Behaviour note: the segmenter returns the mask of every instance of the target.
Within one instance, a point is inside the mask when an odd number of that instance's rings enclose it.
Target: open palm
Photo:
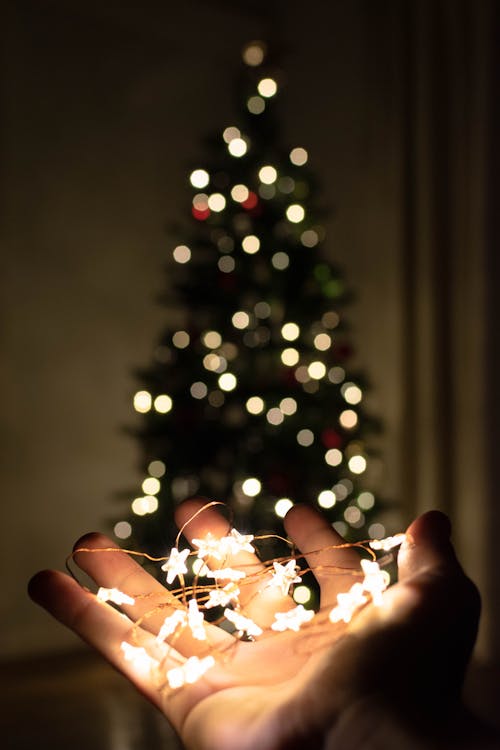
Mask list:
[[[218,653],[217,663],[198,681],[176,690],[159,689],[158,680],[126,659],[119,645],[130,638],[150,651],[161,650],[155,638],[166,615],[174,611],[172,595],[129,556],[121,552],[75,552],[76,563],[102,587],[115,587],[135,598],[135,604],[121,607],[131,620],[103,603],[68,576],[52,570],[37,574],[29,586],[32,597],[99,651],[120,670],[166,715],[188,748],[198,750],[285,750],[297,747],[357,747],[356,737],[378,733],[377,713],[380,709],[398,714],[398,722],[418,723],[421,731],[437,722],[444,723],[458,704],[462,676],[474,641],[478,610],[477,592],[458,565],[451,546],[447,518],[434,511],[413,522],[399,556],[399,582],[385,593],[382,607],[366,606],[349,625],[329,623],[327,615],[336,602],[337,594],[348,589],[359,569],[359,555],[353,548],[338,548],[342,541],[326,520],[308,506],[295,506],[285,518],[285,529],[314,571],[321,589],[321,609],[312,624],[298,632],[268,633],[257,642],[243,642],[214,625],[205,625],[207,641],[196,640],[186,628],[159,654],[165,667],[177,666],[182,657],[205,656],[208,649]],[[242,587],[240,601],[244,614],[264,629],[269,628],[276,613],[296,606],[290,596],[257,581],[262,564],[250,552],[240,552],[227,562],[230,567],[245,567],[256,574],[256,584]],[[202,501],[190,500],[178,507],[177,521],[189,541],[210,534],[220,538],[228,533],[228,522],[212,507],[194,516],[204,506]],[[112,548],[113,542],[99,534],[90,534],[77,541],[75,550]],[[439,695],[440,716],[435,715],[435,695]],[[131,626],[139,618],[141,627]]]

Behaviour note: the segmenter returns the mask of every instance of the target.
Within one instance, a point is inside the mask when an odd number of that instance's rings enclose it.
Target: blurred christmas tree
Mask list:
[[[143,415],[138,435],[142,446],[144,479],[140,496],[133,500],[129,520],[115,524],[115,534],[151,552],[163,554],[174,537],[173,506],[192,494],[229,501],[238,529],[282,533],[281,519],[293,502],[303,502],[319,506],[346,536],[367,536],[366,523],[374,508],[374,495],[359,483],[367,467],[366,431],[372,426],[362,409],[364,382],[346,369],[351,349],[341,311],[347,299],[344,281],[322,252],[325,238],[318,187],[308,167],[308,154],[301,145],[288,150],[282,145],[274,111],[280,76],[267,58],[265,44],[252,41],[243,51],[243,69],[238,87],[239,119],[207,143],[207,153],[188,178],[193,189],[189,230],[179,237],[168,272],[169,290],[164,296],[168,323],[155,350],[153,364],[140,373],[142,387],[134,396],[134,409]]]

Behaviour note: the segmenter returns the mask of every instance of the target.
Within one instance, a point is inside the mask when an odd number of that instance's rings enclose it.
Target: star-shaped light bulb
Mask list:
[[[190,684],[194,683],[204,675],[209,669],[215,665],[215,659],[210,655],[201,659],[196,656],[190,657],[182,666],[173,668],[167,671],[167,679],[170,687],[174,689],[179,688],[186,684]]]
[[[185,562],[190,553],[190,549],[185,549],[180,551],[176,548],[173,548],[166,562],[161,566],[161,570],[166,571],[167,575],[166,579],[168,584],[172,583],[176,577],[188,572]]]
[[[362,584],[364,591],[370,593],[374,606],[381,606],[382,602],[382,594],[387,588],[390,582],[390,577],[387,571],[382,570],[377,562],[370,560],[364,559],[360,562],[365,577]]]
[[[294,559],[292,559],[283,565],[277,562],[273,562],[274,571],[269,586],[273,586],[279,587],[284,595],[288,595],[290,587],[292,584],[300,582],[303,579],[297,575],[298,568]]]
[[[200,611],[196,599],[191,599],[188,604],[188,616],[187,614],[188,625],[194,638],[198,640],[206,640],[207,637],[204,625],[204,614]]]
[[[159,643],[163,642],[167,637],[173,634],[179,625],[184,625],[187,619],[187,613],[183,610],[175,610],[173,614],[166,617],[157,635],[156,640]]]
[[[96,596],[98,600],[105,602],[110,601],[118,605],[126,604],[133,605],[135,602],[134,598],[131,597],[126,594],[115,588],[108,588],[100,587],[97,592]]]
[[[333,624],[342,620],[346,623],[349,622],[357,609],[365,604],[368,600],[364,593],[364,587],[362,583],[357,582],[346,592],[337,594],[337,605],[330,611],[329,618]]]
[[[252,620],[231,609],[224,609],[224,616],[235,625],[239,635],[245,633],[251,637],[256,637],[262,634],[263,630]]]
[[[218,560],[223,560],[227,555],[227,548],[224,542],[224,538],[220,539],[215,537],[209,533],[203,538],[194,538],[192,541],[193,545],[198,548],[197,553],[198,558],[212,557]]]
[[[240,594],[240,590],[236,584],[231,582],[222,588],[218,588],[212,589],[209,593],[209,597],[205,605],[206,610],[217,606],[226,606],[232,602],[238,602],[238,598]]]
[[[315,615],[315,611],[305,609],[302,604],[286,612],[275,612],[275,622],[272,623],[271,627],[273,630],[282,632],[286,630],[291,630],[298,632],[302,624],[311,621]]]

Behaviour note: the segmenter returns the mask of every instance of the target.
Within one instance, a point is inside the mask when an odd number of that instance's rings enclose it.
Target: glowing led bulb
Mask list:
[[[199,609],[196,599],[191,599],[188,603],[188,615],[187,619],[188,625],[194,638],[198,640],[206,640],[207,638],[206,631],[204,625],[204,614]]]
[[[260,414],[264,410],[265,406],[263,399],[257,396],[249,398],[246,403],[246,408],[249,413],[255,415]]]
[[[241,184],[236,184],[231,190],[231,196],[234,201],[239,203],[243,203],[248,199],[249,195],[249,190],[245,185]]]
[[[272,256],[271,261],[273,267],[277,270],[284,270],[288,267],[290,262],[289,257],[285,252],[279,251]]]
[[[185,625],[187,618],[187,613],[183,610],[175,610],[172,615],[167,616],[164,621],[156,637],[156,642],[161,643],[168,637],[174,633],[180,625]]]
[[[296,438],[299,445],[304,447],[308,447],[313,444],[314,440],[314,436],[313,432],[309,429],[301,429],[297,434]]]
[[[315,614],[313,610],[306,610],[300,603],[298,606],[285,612],[275,612],[275,622],[272,622],[271,629],[279,632],[283,632],[287,630],[298,632],[303,624],[312,620]]]
[[[173,254],[174,259],[177,263],[184,264],[188,262],[191,258],[191,250],[187,246],[183,245],[179,245],[174,249]]]
[[[336,503],[336,497],[335,493],[330,490],[324,490],[318,494],[318,504],[323,508],[328,509],[333,507]]]
[[[265,109],[266,104],[264,99],[260,96],[253,96],[248,99],[247,103],[247,107],[250,113],[257,115],[262,113]]]
[[[390,582],[390,577],[388,572],[380,569],[379,565],[376,561],[361,559],[361,565],[364,575],[364,579],[362,584],[364,591],[368,592],[371,596],[375,606],[380,606],[382,603],[382,594],[387,588]]]
[[[305,148],[300,147],[296,147],[290,152],[289,156],[291,163],[297,166],[302,166],[307,162],[308,158],[308,153]]]
[[[281,498],[276,501],[274,508],[276,515],[281,518],[284,518],[293,505],[293,502],[288,498]]]
[[[169,685],[172,689],[177,689],[186,684],[193,684],[199,679],[211,668],[215,665],[215,660],[212,655],[201,658],[194,656],[191,657],[181,666],[173,668],[167,671],[167,678]]]
[[[209,593],[209,597],[204,607],[208,609],[218,606],[224,606],[224,607],[233,602],[237,604],[239,599],[240,590],[234,582],[231,582],[222,588],[212,589]]]
[[[237,311],[239,312],[234,313],[232,317],[232,323],[235,328],[239,329],[243,329],[249,326],[250,321],[250,317],[246,312],[242,311]]]
[[[211,210],[215,212],[219,212],[223,211],[226,205],[226,200],[224,196],[220,193],[212,193],[208,198],[208,206]]]
[[[190,341],[190,337],[188,333],[184,330],[180,330],[175,332],[172,337],[172,341],[175,347],[180,349],[184,349],[189,345]]]
[[[366,460],[363,456],[359,455],[354,455],[349,459],[348,464],[350,471],[355,474],[362,474],[366,469],[367,464]]]
[[[289,341],[295,340],[299,337],[300,333],[300,328],[296,323],[292,322],[288,322],[283,325],[281,330],[281,334],[283,338]]]
[[[218,380],[219,387],[224,391],[228,392],[234,390],[237,384],[237,379],[235,375],[231,373],[227,372],[221,375]]]
[[[323,362],[319,361],[313,361],[308,367],[308,372],[309,376],[313,379],[318,380],[324,377],[326,373],[326,367]]]
[[[358,506],[363,510],[369,510],[373,507],[375,503],[375,497],[371,492],[365,491],[361,492],[357,499]]]
[[[290,559],[285,565],[277,562],[273,562],[274,571],[269,586],[280,588],[281,592],[284,596],[288,595],[290,587],[293,583],[298,583],[303,579],[297,574],[299,570],[294,559]]]
[[[191,174],[189,179],[193,187],[201,189],[207,186],[209,182],[209,175],[207,171],[203,169],[195,169]]]
[[[248,254],[254,254],[258,252],[260,248],[260,241],[258,237],[254,235],[248,235],[243,238],[242,243],[242,247],[244,251]]]
[[[160,490],[161,485],[158,479],[154,477],[150,476],[145,479],[142,484],[142,489],[144,493],[149,495],[153,495],[157,494]]]
[[[320,351],[325,351],[329,349],[331,345],[332,341],[331,337],[325,333],[321,333],[316,335],[313,342],[316,349]]]
[[[167,572],[167,575],[166,579],[168,584],[171,584],[176,577],[188,572],[186,564],[186,560],[190,553],[190,549],[185,549],[181,551],[174,547],[165,563],[161,566],[161,570]]]
[[[242,56],[245,63],[250,66],[255,67],[259,65],[263,62],[265,54],[265,46],[263,42],[259,41],[253,41],[246,45],[243,51]]]
[[[202,335],[202,339],[203,343],[206,347],[211,349],[215,349],[221,346],[222,342],[222,338],[219,332],[213,331],[207,331]]]
[[[293,366],[298,363],[300,356],[298,351],[294,348],[287,348],[282,351],[281,355],[281,359],[283,363],[287,366]]]
[[[277,84],[275,80],[271,78],[265,78],[258,82],[257,88],[260,95],[266,98],[269,98],[275,95],[277,91]]]
[[[303,207],[299,204],[292,204],[287,208],[286,213],[287,219],[292,223],[299,223],[303,221],[305,217],[305,211]]]
[[[159,478],[165,474],[166,470],[166,466],[164,462],[160,460],[154,460],[149,463],[148,468],[149,475]]]
[[[126,604],[131,605],[135,604],[135,599],[115,588],[108,588],[100,587],[97,592],[96,596],[99,601],[105,602],[109,601],[118,605]]]
[[[316,231],[312,230],[305,230],[300,237],[301,242],[304,246],[309,248],[313,247],[317,245],[319,241],[319,237]]]
[[[118,539],[126,539],[130,537],[132,533],[132,527],[130,523],[126,521],[120,521],[115,524],[113,531],[115,535]]]
[[[220,258],[219,259],[217,264],[220,271],[224,273],[231,273],[235,268],[235,260],[231,256],[227,255]]]
[[[250,497],[255,497],[260,493],[261,489],[261,483],[256,477],[251,477],[244,480],[242,484],[242,490],[244,494]]]
[[[372,549],[377,550],[388,551],[400,545],[404,542],[406,538],[406,534],[402,533],[395,534],[397,535],[387,537],[387,538],[380,540],[375,539],[370,542],[369,545]]]
[[[248,149],[246,141],[241,138],[233,138],[228,144],[229,153],[233,156],[238,158],[243,156],[247,151]]]
[[[125,660],[131,662],[134,669],[139,672],[145,674],[149,673],[153,667],[157,662],[149,656],[144,648],[140,647],[135,647],[124,641],[119,645],[123,653]]]
[[[256,637],[262,634],[263,630],[252,620],[231,609],[224,609],[224,617],[235,625],[239,635],[246,634],[251,637]]]
[[[303,585],[299,585],[294,588],[293,595],[293,600],[299,604],[305,604],[311,600],[312,595],[311,591],[307,586]]]
[[[277,178],[277,171],[272,165],[267,165],[262,167],[259,171],[259,178],[262,183],[269,185],[275,182]]]
[[[168,413],[172,408],[173,403],[171,397],[165,394],[161,394],[156,397],[154,401],[154,406],[155,410],[159,413]]]
[[[240,138],[241,134],[240,130],[236,127],[230,126],[225,129],[223,133],[223,137],[224,141],[228,144],[235,139]]]
[[[267,421],[272,425],[276,426],[284,422],[284,414],[279,408],[273,407],[267,412],[266,417]]]
[[[362,583],[356,582],[348,592],[337,594],[337,605],[330,611],[329,618],[333,624],[342,620],[347,623],[351,620],[356,610],[367,602],[367,598],[364,594],[364,587]]]
[[[289,416],[293,415],[297,410],[297,404],[296,400],[290,397],[285,397],[287,398],[282,399],[280,403],[279,407],[281,411],[284,415]]]
[[[134,408],[137,412],[142,413],[146,413],[151,410],[152,402],[152,398],[150,393],[146,391],[138,391],[134,396],[133,402]]]
[[[325,454],[325,461],[328,465],[333,466],[338,466],[342,462],[343,456],[341,451],[335,448],[333,449],[329,449]]]

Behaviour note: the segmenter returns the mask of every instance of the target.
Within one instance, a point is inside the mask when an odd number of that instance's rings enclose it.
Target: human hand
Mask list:
[[[30,581],[30,596],[99,651],[120,670],[167,716],[189,750],[286,750],[298,747],[331,748],[398,748],[429,747],[429,737],[443,746],[450,742],[452,718],[456,723],[463,675],[475,638],[479,606],[476,589],[461,571],[449,540],[449,523],[444,515],[432,511],[412,523],[399,554],[399,582],[384,593],[382,607],[367,606],[349,623],[330,623],[326,615],[313,627],[277,633],[253,642],[242,642],[213,625],[205,625],[209,646],[223,656],[200,680],[176,690],[159,690],[157,681],[126,659],[119,644],[130,639],[133,622],[102,602],[67,575],[53,571],[42,571]],[[93,553],[77,552],[74,560],[101,586],[117,588],[136,599],[135,604],[122,607],[134,621],[151,612],[134,631],[135,641],[152,652],[161,652],[154,636],[172,605],[172,595],[123,551]],[[302,552],[322,550],[305,556],[321,587],[321,612],[328,612],[335,605],[337,594],[350,587],[345,578],[359,570],[359,556],[353,548],[334,548],[343,541],[325,520],[310,507],[297,505],[286,515],[285,530]],[[264,629],[273,621],[274,613],[295,606],[290,596],[258,584],[242,588],[240,600],[245,614]],[[189,540],[203,537],[209,532],[219,538],[228,533],[228,522],[211,507],[194,516],[204,505],[195,499],[179,506],[176,520]],[[185,630],[160,654],[166,667],[176,665],[181,657],[207,654],[207,642],[198,640]],[[78,540],[75,550],[114,547],[106,537],[93,533]],[[257,573],[262,564],[247,551],[228,563],[233,567],[244,565]]]

